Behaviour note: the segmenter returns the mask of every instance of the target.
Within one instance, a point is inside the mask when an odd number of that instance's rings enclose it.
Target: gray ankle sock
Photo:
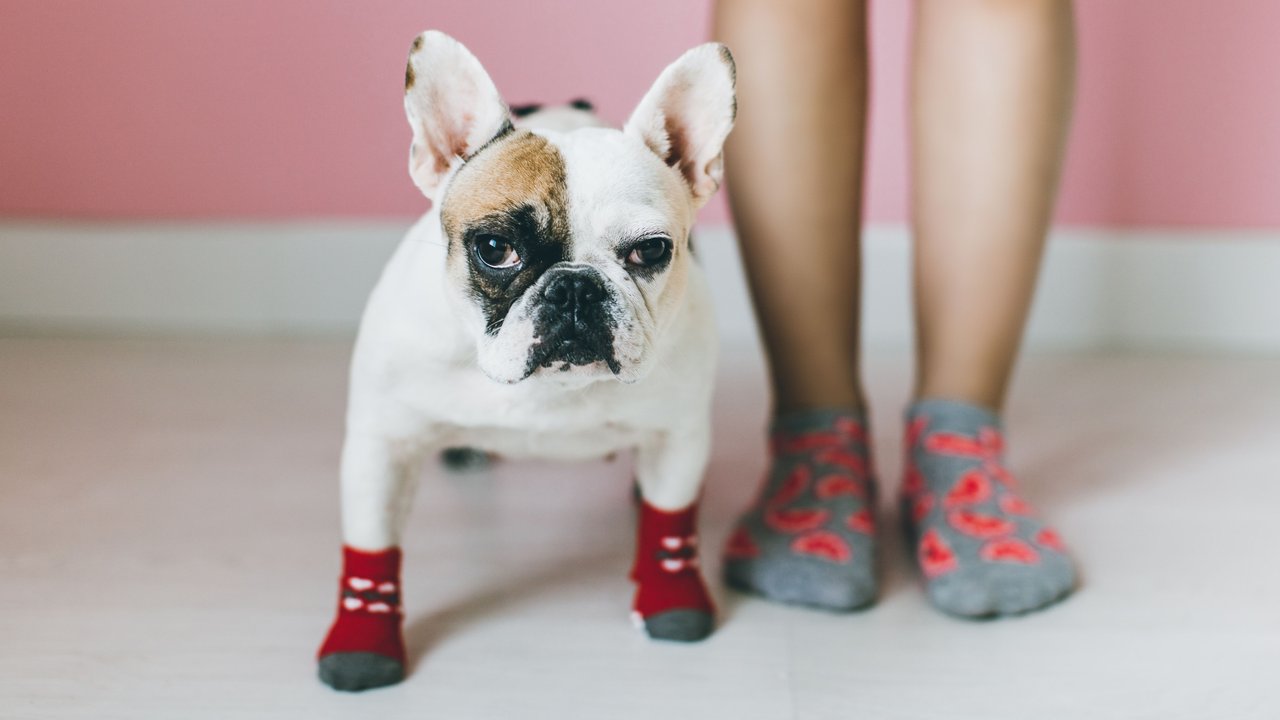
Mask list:
[[[875,538],[875,491],[866,426],[861,413],[849,410],[823,410],[789,414],[774,421],[771,434],[773,462],[759,498],[742,517],[726,551],[725,579],[731,586],[781,602],[813,606],[833,610],[853,610],[873,603],[877,592]]]
[[[932,603],[946,613],[967,617],[986,617],[1019,614],[1044,607],[1067,595],[1076,584],[1076,570],[1060,539],[1018,495],[1015,480],[1003,466],[1003,438],[999,418],[989,410],[957,401],[923,399],[907,409],[906,466],[902,492],[902,516]]]

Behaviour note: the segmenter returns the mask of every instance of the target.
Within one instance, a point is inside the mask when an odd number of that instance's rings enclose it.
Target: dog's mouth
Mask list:
[[[578,376],[620,375],[622,367],[615,354],[615,306],[605,281],[595,269],[560,268],[549,271],[542,287],[536,294],[537,302],[532,311],[533,337],[527,356],[524,379],[543,369],[553,369]]]
[[[621,371],[621,366],[614,356],[611,331],[606,330],[585,334],[579,334],[565,331],[536,338],[530,349],[526,366],[525,379],[543,368],[553,368],[567,373],[575,367],[588,368],[596,366],[607,370],[616,377]]]

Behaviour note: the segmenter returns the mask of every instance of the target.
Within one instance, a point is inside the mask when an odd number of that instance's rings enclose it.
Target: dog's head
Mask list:
[[[689,232],[697,209],[717,190],[722,177],[721,150],[735,117],[734,64],[725,46],[710,43],[690,50],[663,71],[621,130],[593,126],[565,132],[515,130],[506,105],[477,59],[460,42],[433,30],[414,40],[406,73],[406,109],[413,133],[409,172],[418,186],[439,208],[442,230],[448,244],[445,278],[466,328],[475,334],[479,367],[494,380],[513,384],[534,375],[612,378],[631,383],[646,375],[665,331],[684,308],[690,262]]]

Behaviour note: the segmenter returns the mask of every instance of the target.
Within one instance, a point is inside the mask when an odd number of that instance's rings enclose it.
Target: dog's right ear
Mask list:
[[[733,126],[736,114],[735,84],[736,72],[731,54],[723,44],[708,43],[689,50],[665,69],[634,111],[624,128],[625,132],[640,139],[669,166],[678,170],[687,182],[696,206],[703,205],[719,187],[723,176],[722,147]]]
[[[441,183],[455,161],[465,160],[495,137],[511,129],[508,110],[491,79],[474,55],[455,39],[438,31],[426,31],[414,40],[408,60],[405,79],[405,108],[413,133],[409,167],[411,177],[426,196],[435,201]]]

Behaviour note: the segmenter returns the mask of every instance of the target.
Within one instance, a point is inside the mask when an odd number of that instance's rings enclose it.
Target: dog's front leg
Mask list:
[[[406,657],[402,636],[403,615],[401,601],[400,566],[401,562],[400,539],[416,487],[422,443],[392,440],[377,435],[349,432],[343,448],[341,483],[343,537],[343,566],[337,615],[318,654],[320,680],[338,690],[356,691],[397,683],[405,676]]]
[[[710,634],[714,626],[714,609],[700,572],[696,526],[697,500],[709,453],[708,429],[704,428],[681,432],[664,432],[641,444],[637,454],[637,478],[641,494],[636,552],[631,578],[638,584],[633,604],[633,616],[651,638],[687,642],[701,640]]]

